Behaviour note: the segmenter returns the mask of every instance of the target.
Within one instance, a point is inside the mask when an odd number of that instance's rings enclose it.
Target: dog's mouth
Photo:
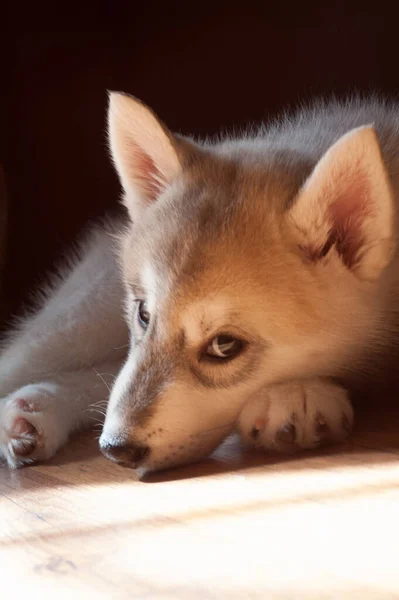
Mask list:
[[[140,478],[148,473],[181,466],[197,462],[209,456],[231,432],[234,423],[229,423],[224,425],[192,434],[183,439],[161,444],[155,442],[151,445],[129,441],[121,436],[115,437],[108,437],[103,433],[100,439],[100,449],[106,458],[124,467],[135,469]]]

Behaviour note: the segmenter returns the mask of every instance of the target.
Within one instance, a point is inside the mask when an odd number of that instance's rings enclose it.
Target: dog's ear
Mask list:
[[[176,143],[173,136],[148,107],[133,97],[120,93],[111,92],[109,96],[108,129],[111,154],[125,192],[125,202],[133,221],[137,218],[144,207],[155,200],[165,188],[182,170],[176,149]]]
[[[347,268],[354,272],[359,279],[371,281],[377,278],[390,261],[394,249],[393,230],[394,226],[393,203],[393,195],[383,161],[377,136],[372,126],[365,126],[351,131],[339,139],[323,156],[300,191],[289,215],[296,228],[301,251],[306,260],[315,261],[326,260],[336,252]]]

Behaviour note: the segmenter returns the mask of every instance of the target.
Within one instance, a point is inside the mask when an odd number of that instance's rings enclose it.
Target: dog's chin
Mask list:
[[[211,442],[209,441],[205,444],[190,449],[191,451],[180,452],[176,451],[171,454],[164,456],[159,453],[150,454],[146,461],[135,469],[136,472],[139,479],[142,479],[148,475],[155,472],[182,467],[196,463],[210,456],[215,449],[221,444],[224,438],[228,435],[229,431],[226,428],[226,436],[219,437]]]
[[[141,465],[135,469],[136,474],[138,479],[141,480],[154,473],[161,472],[169,470],[178,469],[178,468],[193,464],[202,460],[207,457],[205,456],[203,457],[182,459],[180,460],[176,459],[175,461],[162,461]]]

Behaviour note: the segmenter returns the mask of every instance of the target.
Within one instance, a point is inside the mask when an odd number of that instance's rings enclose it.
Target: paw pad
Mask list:
[[[52,456],[61,443],[66,439],[69,423],[64,411],[57,411],[58,403],[56,399],[57,388],[52,384],[29,384],[9,395],[0,405],[0,459],[4,459],[12,469],[41,460]]]
[[[13,405],[21,411],[26,412],[34,412],[37,410],[37,406],[33,401],[29,401],[29,403],[26,399],[22,398],[18,398],[13,400]]]
[[[264,418],[260,417],[256,419],[256,420],[250,434],[252,439],[255,440],[259,437],[260,432],[264,430],[266,426],[266,421]]]
[[[32,424],[22,417],[18,417],[14,422],[11,428],[10,434],[18,436],[32,434],[36,431]]]

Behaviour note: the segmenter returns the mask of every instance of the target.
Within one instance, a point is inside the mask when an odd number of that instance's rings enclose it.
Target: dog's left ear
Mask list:
[[[120,93],[111,92],[109,96],[108,129],[111,154],[125,192],[125,203],[133,220],[137,218],[142,210],[149,204],[155,201],[168,184],[181,172],[181,166],[176,149],[176,141],[173,136],[148,107],[133,97]]]
[[[290,219],[295,227],[299,245],[305,259],[315,262],[328,258],[335,251],[345,265],[360,279],[371,281],[376,279],[388,264],[393,254],[394,244],[393,234],[394,220],[393,195],[383,161],[377,136],[372,126],[366,126],[351,131],[336,142],[321,159],[302,188],[290,212]]]

